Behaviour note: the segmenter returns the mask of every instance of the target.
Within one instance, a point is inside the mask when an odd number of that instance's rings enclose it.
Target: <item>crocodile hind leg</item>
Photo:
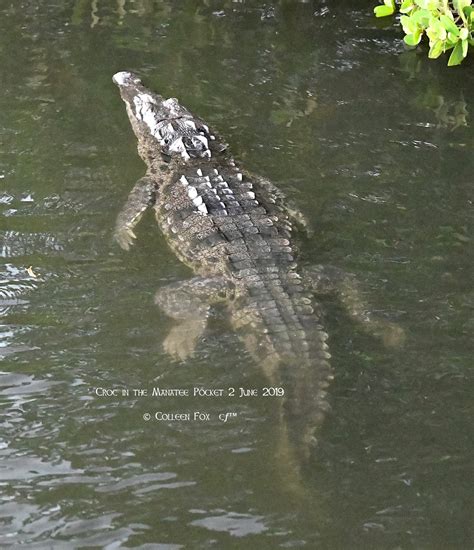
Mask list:
[[[155,296],[155,302],[168,316],[180,322],[170,330],[163,344],[165,351],[174,358],[184,360],[193,353],[198,340],[205,330],[211,305],[227,298],[231,292],[231,288],[228,282],[219,277],[213,278],[196,277],[187,281],[171,284],[159,290]]]
[[[364,300],[358,283],[354,275],[333,266],[326,266],[316,265],[303,269],[303,278],[308,286],[317,294],[324,294],[333,293],[337,295],[352,319],[361,324],[365,331],[381,339],[387,347],[400,347],[405,339],[405,333],[399,325],[382,318],[371,312],[367,304]]]
[[[117,217],[114,238],[124,250],[128,250],[136,237],[134,229],[142,217],[146,209],[156,201],[157,187],[156,180],[149,176],[144,176],[138,180],[130,193],[122,210]]]

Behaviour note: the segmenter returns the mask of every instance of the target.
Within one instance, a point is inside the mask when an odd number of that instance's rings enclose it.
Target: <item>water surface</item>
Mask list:
[[[184,1],[6,1],[1,5],[0,228],[3,263],[0,272],[0,403],[3,421],[0,433],[1,543],[4,547],[59,548],[320,548],[472,548],[473,540],[472,457],[474,446],[472,202],[473,198],[472,63],[448,71],[444,59],[428,62],[425,51],[405,52],[397,25],[374,20],[371,3]],[[144,171],[126,115],[111,76],[124,68],[138,72],[152,89],[179,99],[225,135],[237,159],[248,169],[269,177],[306,213],[315,235],[301,244],[303,264],[330,263],[358,275],[371,310],[401,325],[408,336],[402,349],[387,349],[350,320],[335,299],[324,300],[335,381],[328,392],[331,406],[304,479],[305,499],[288,493],[274,460],[275,401],[168,398],[166,410],[237,411],[237,420],[199,424],[144,422],[143,414],[157,409],[156,400],[134,396],[97,398],[93,388],[210,387],[261,387],[266,382],[228,326],[217,316],[192,359],[182,364],[166,356],[161,345],[172,324],[152,303],[157,288],[191,275],[169,252],[150,215],[139,224],[137,245],[126,254],[111,240],[115,219],[131,187]]]

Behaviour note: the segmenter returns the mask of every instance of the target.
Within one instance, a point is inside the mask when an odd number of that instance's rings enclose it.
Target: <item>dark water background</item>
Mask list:
[[[473,466],[474,439],[472,202],[473,198],[473,61],[455,69],[426,59],[426,51],[405,52],[398,25],[373,19],[371,2],[221,1],[74,0],[45,2],[3,0],[0,4],[0,156],[1,314],[0,543],[3,547],[188,549],[361,548],[393,549],[472,548],[474,543]],[[145,172],[111,74],[124,69],[136,70],[155,91],[177,97],[225,135],[235,155],[248,169],[272,178],[311,220],[316,235],[302,247],[303,263],[331,263],[358,275],[372,309],[403,326],[408,338],[403,349],[389,351],[351,322],[334,299],[325,301],[335,379],[329,394],[331,406],[304,480],[306,495],[303,503],[287,493],[272,459],[273,400],[200,400],[94,397],[95,387],[261,387],[266,382],[229,328],[216,319],[192,360],[180,365],[165,355],[161,345],[172,323],[152,305],[156,288],[190,275],[168,250],[149,215],[138,228],[139,243],[127,254],[112,243],[113,222],[135,180]],[[238,418],[227,424],[145,423],[142,414],[162,408],[174,410],[237,411]]]

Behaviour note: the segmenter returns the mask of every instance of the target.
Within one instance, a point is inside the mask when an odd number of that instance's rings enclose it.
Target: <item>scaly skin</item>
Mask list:
[[[134,240],[133,229],[147,206],[154,208],[159,226],[177,257],[194,271],[197,277],[183,283],[171,285],[158,291],[156,301],[166,313],[181,322],[172,329],[165,342],[165,350],[182,359],[191,354],[205,327],[210,304],[223,300],[227,302],[232,325],[239,332],[247,348],[262,367],[271,384],[285,387],[285,403],[281,412],[283,436],[280,451],[286,460],[300,463],[308,457],[311,441],[327,407],[325,390],[333,376],[328,362],[327,335],[322,328],[314,297],[319,281],[324,279],[321,268],[315,268],[304,276],[298,271],[292,235],[295,225],[303,220],[300,214],[289,209],[281,192],[272,183],[239,169],[218,135],[173,99],[167,100],[145,88],[137,76],[122,71],[114,76],[138,141],[138,151],[147,166],[147,173],[136,185],[117,221],[116,240],[126,250]]]

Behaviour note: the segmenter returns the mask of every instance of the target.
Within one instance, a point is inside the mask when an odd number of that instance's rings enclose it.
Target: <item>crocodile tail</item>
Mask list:
[[[308,363],[297,367],[291,366],[287,368],[283,367],[282,372],[283,383],[286,388],[286,399],[283,406],[283,418],[288,430],[288,438],[291,445],[294,449],[299,461],[303,466],[307,462],[319,436],[319,431],[329,407],[326,390],[329,385],[332,375],[330,367],[326,357],[320,358],[313,364]]]
[[[319,429],[329,408],[326,391],[333,377],[332,370],[329,363],[330,355],[326,346],[327,333],[319,329],[313,336],[309,351],[299,356],[293,356],[268,358],[263,362],[263,367],[267,374],[272,373],[271,379],[277,379],[284,390],[284,396],[281,402],[279,425],[279,454],[283,460],[293,462],[296,469],[301,469],[306,465],[317,442]]]

